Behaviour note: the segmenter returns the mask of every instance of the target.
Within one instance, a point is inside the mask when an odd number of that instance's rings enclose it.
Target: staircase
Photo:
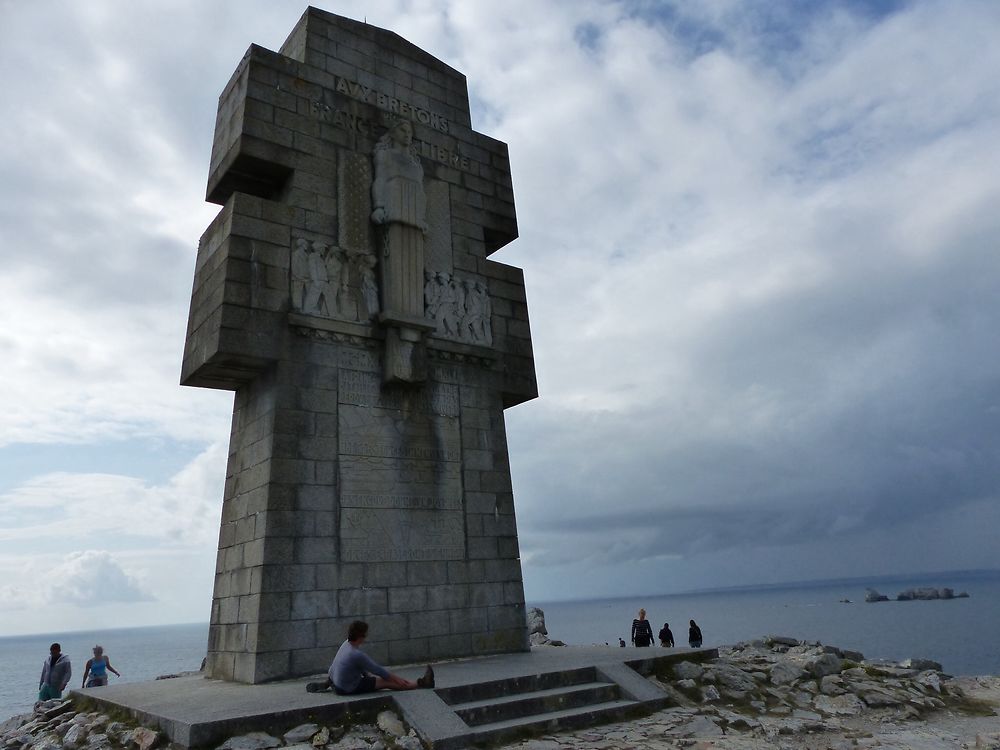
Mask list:
[[[450,715],[449,720],[439,725],[438,730],[425,733],[424,737],[435,750],[448,750],[467,747],[471,744],[503,742],[538,734],[579,728],[651,712],[666,704],[666,696],[633,670],[622,664],[616,666],[595,666],[436,689],[432,694],[404,696],[412,699],[441,701]]]
[[[583,668],[569,672],[552,673],[438,691],[439,695],[470,729],[475,741],[487,739],[495,741],[542,731],[579,727],[623,717],[629,710],[640,706],[639,702],[622,696],[621,689],[615,682],[600,679],[595,668]]]

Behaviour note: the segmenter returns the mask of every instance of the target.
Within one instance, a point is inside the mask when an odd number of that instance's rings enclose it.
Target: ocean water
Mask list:
[[[199,669],[206,652],[208,633],[208,624],[197,624],[19,636],[0,638],[0,663],[6,667],[5,678],[0,681],[0,722],[13,715],[30,711],[37,696],[39,675],[51,643],[58,642],[71,660],[73,674],[68,687],[80,688],[87,660],[91,658],[93,645],[103,645],[111,663],[123,676],[119,679],[109,672],[109,684],[148,681],[162,675]]]
[[[645,608],[655,634],[668,621],[678,646],[687,645],[688,620],[695,619],[703,633],[705,646],[732,644],[770,634],[810,640],[862,652],[869,659],[929,658],[941,663],[945,671],[955,675],[1000,674],[1000,574],[985,576],[981,574],[966,578],[957,576],[929,579],[812,584],[774,588],[568,602],[528,603],[544,610],[549,636],[573,644],[616,644],[619,636],[629,643],[631,623],[640,607]],[[865,584],[892,598],[903,589],[921,586],[948,587],[969,592],[970,598],[949,600],[864,603]],[[849,598],[853,603],[840,603]]]
[[[771,634],[788,636],[860,651],[868,658],[904,659],[911,657],[929,658],[941,662],[945,671],[956,675],[1000,673],[1000,574],[965,576],[955,575],[909,580],[899,579],[864,582],[823,583],[727,591],[567,602],[528,602],[544,609],[549,636],[577,645],[600,643],[616,644],[619,637],[629,640],[631,622],[640,606],[646,609],[655,634],[665,621],[669,621],[678,645],[686,645],[688,619],[695,619],[702,629],[706,646],[730,644]],[[198,624],[0,638],[0,662],[6,666],[6,678],[0,681],[0,720],[30,710],[37,693],[37,680],[50,643],[57,640],[72,660],[74,673],[70,686],[78,688],[93,645],[103,644],[113,665],[124,675],[121,681],[110,674],[110,683],[144,681],[160,675],[198,669],[206,651],[208,624]],[[949,587],[970,592],[970,598],[945,601],[864,603],[865,584],[893,597],[902,589],[921,586]]]

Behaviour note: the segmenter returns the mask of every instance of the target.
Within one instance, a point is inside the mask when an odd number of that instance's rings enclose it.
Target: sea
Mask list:
[[[527,602],[544,610],[548,634],[571,645],[617,644],[619,636],[629,642],[631,622],[640,607],[645,608],[655,634],[668,621],[678,646],[686,645],[688,620],[695,619],[701,628],[707,646],[732,644],[774,634],[860,651],[869,659],[927,658],[940,662],[946,672],[955,675],[1000,674],[1000,575],[999,571],[925,577],[829,581],[685,593],[573,601]],[[150,680],[159,676],[198,669],[207,649],[207,623],[97,631],[0,637],[0,663],[5,664],[7,677],[0,681],[0,720],[30,710],[36,696],[39,673],[50,644],[57,640],[73,662],[72,687],[78,687],[93,646],[100,643],[123,678],[110,677],[112,684]],[[971,594],[969,598],[950,600],[864,603],[865,588],[869,586],[891,597],[904,589],[924,586],[948,587]]]

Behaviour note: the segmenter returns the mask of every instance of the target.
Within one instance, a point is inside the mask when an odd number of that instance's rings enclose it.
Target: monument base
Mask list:
[[[433,690],[387,691],[359,696],[339,696],[333,693],[306,693],[304,679],[256,686],[212,680],[196,675],[150,682],[108,686],[99,690],[72,691],[73,702],[116,715],[125,714],[145,725],[161,730],[179,748],[214,747],[233,735],[263,730],[279,737],[290,728],[306,722],[332,724],[342,722],[348,715],[353,722],[372,720],[380,710],[397,710],[428,747],[438,750],[465,748],[477,743],[494,743],[533,733],[547,733],[651,713],[668,705],[669,695],[643,676],[662,672],[680,661],[698,662],[718,657],[718,649],[621,649],[617,647],[544,647],[529,652],[455,661],[435,665],[437,687]],[[423,666],[397,670],[400,675],[415,680],[423,671]]]

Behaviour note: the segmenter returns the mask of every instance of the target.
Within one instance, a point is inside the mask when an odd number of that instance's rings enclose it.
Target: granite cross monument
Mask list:
[[[487,258],[518,236],[507,146],[472,129],[465,76],[391,32],[309,7],[277,54],[252,44],[220,97],[206,199],[223,207],[200,240],[181,379],[187,385],[236,391],[212,606],[207,667],[208,676],[250,683],[324,671],[353,618],[373,625],[367,650],[379,661],[398,663],[527,649],[523,592],[503,410],[537,396],[522,271]]]

